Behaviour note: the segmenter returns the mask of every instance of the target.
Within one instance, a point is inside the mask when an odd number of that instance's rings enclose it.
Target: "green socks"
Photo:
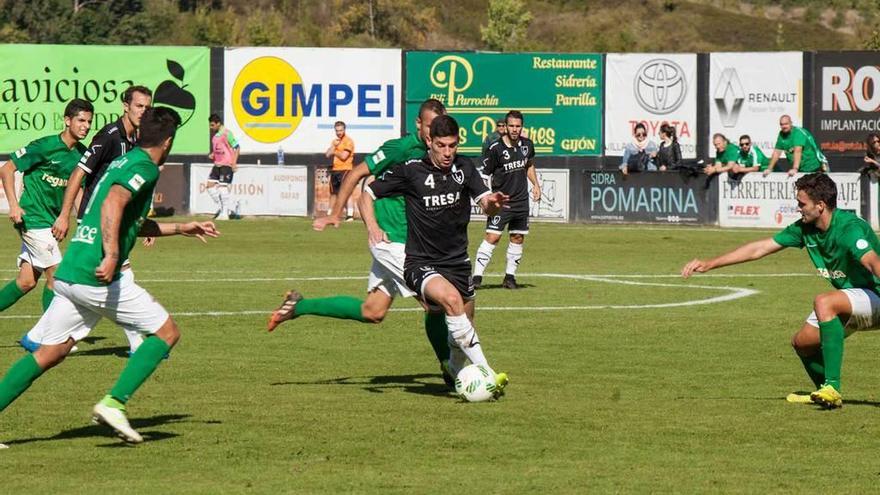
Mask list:
[[[25,294],[17,285],[16,281],[14,280],[3,287],[0,291],[0,312],[8,308],[14,304]]]
[[[334,318],[354,320],[362,322],[368,321],[363,317],[361,308],[363,301],[354,297],[346,296],[335,296],[331,297],[310,299],[304,299],[298,302],[295,307],[295,313],[297,316],[310,315],[322,316]]]
[[[837,316],[828,322],[819,322],[821,347],[821,352],[825,367],[825,383],[832,386],[839,392],[840,388],[841,373],[844,345],[845,332],[844,327],[839,318]]]
[[[9,369],[7,373],[0,382],[0,411],[4,410],[34,382],[43,372],[32,354],[29,354],[19,360]]]
[[[134,393],[147,379],[153,373],[170,349],[167,343],[157,336],[150,336],[142,343],[131,357],[109,395],[124,405]]]
[[[817,389],[819,389],[825,382],[825,372],[824,361],[821,350],[820,351],[811,356],[798,356],[801,360],[807,373]]]
[[[426,335],[434,351],[437,358],[441,363],[449,359],[450,353],[448,341],[448,327],[446,321],[446,315],[442,313],[431,313],[426,313],[424,322]]]
[[[49,285],[45,285],[42,294],[42,309],[44,313],[47,310],[51,302],[54,297],[54,291],[47,286]]]

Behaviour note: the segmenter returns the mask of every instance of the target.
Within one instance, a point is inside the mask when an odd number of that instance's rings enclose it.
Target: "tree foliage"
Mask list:
[[[365,0],[359,1],[338,2],[340,12],[334,24],[334,31],[342,38],[362,37],[366,36],[373,40],[381,40],[393,46],[404,47],[419,47],[425,40],[429,32],[435,28],[434,13],[433,9],[417,4],[412,0]]]
[[[516,51],[523,50],[527,35],[528,27],[532,19],[532,15],[527,9],[522,0],[490,0],[488,10],[488,25],[480,27],[482,40],[490,50],[505,51]]]

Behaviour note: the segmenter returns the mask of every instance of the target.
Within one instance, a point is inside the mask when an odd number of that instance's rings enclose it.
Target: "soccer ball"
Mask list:
[[[467,402],[482,402],[492,399],[496,388],[495,374],[488,366],[471,364],[463,368],[458,374],[455,381],[455,385],[456,393]]]

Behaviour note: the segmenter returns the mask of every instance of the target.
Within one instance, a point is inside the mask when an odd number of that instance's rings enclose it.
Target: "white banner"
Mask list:
[[[755,52],[751,53],[712,53],[709,84],[710,120],[708,151],[714,156],[714,148],[711,141],[713,133],[723,133],[732,143],[737,143],[740,136],[748,133],[754,146],[760,147],[769,158],[775,145],[779,129],[779,117],[786,114],[790,115],[794,125],[800,126],[802,122],[803,94],[802,78],[803,70],[803,54],[799,52]]]
[[[646,125],[649,139],[659,144],[658,134],[661,124],[668,123],[676,127],[683,158],[696,158],[696,129],[697,108],[696,89],[697,54],[607,54],[606,67],[605,151],[608,156],[622,156],[625,145],[633,140],[633,129],[640,121]]]
[[[240,141],[242,153],[275,153],[280,148],[289,153],[323,153],[335,138],[334,123],[340,121],[346,122],[347,132],[354,142],[356,152],[372,152],[388,139],[400,136],[402,84],[401,49],[313,48],[230,48],[225,51],[224,72],[225,124]]]
[[[748,173],[739,181],[729,181],[726,174],[719,175],[719,224],[723,227],[755,227],[782,228],[801,218],[797,208],[795,181],[805,174],[800,174],[790,177],[785,173],[772,173],[766,177],[758,173]],[[853,211],[861,217],[861,196],[860,173],[833,173],[828,175],[836,182],[838,191],[837,208]]]
[[[565,222],[569,221],[569,169],[536,169],[538,179],[542,192],[541,200],[535,203],[529,195],[529,215],[530,221]],[[471,202],[472,209],[471,220],[478,221],[485,221],[486,217],[482,212],[481,206]],[[531,193],[531,183],[529,182],[528,187]]]
[[[285,166],[239,165],[234,177],[231,189],[231,210],[237,210],[242,216],[253,215],[304,216],[308,215],[308,174],[306,166]],[[190,189],[189,206],[191,214],[215,213],[218,207],[207,192],[207,181],[212,165],[193,163],[190,169]]]

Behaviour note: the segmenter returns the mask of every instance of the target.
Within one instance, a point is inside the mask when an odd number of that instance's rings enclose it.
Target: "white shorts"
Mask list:
[[[147,291],[136,284],[131,276],[124,276],[108,286],[97,287],[79,284],[71,284],[59,280],[55,281],[54,289],[55,295],[50,305],[33,329],[36,334],[42,336],[40,343],[50,345],[61,344],[72,338],[77,341],[82,340],[103,317],[110,319],[127,331],[145,334],[153,334],[159,330],[169,318],[169,314]]]
[[[880,329],[880,297],[872,291],[864,289],[841,289],[847,296],[850,302],[852,309],[852,313],[848,320],[844,322],[843,321],[847,336],[857,331]],[[805,321],[810,325],[819,328],[819,323],[814,310]]]
[[[393,298],[399,295],[403,297],[411,297],[415,295],[406,285],[403,275],[403,267],[405,256],[405,244],[393,242],[389,243],[383,242],[370,248],[373,260],[368,282],[368,292],[371,292],[377,288]]]
[[[59,245],[57,241],[53,236],[50,228],[43,229],[33,229],[27,230],[21,233],[22,244],[21,253],[18,258],[18,267],[26,262],[35,268],[41,271],[57,265],[61,262],[62,257]]]

